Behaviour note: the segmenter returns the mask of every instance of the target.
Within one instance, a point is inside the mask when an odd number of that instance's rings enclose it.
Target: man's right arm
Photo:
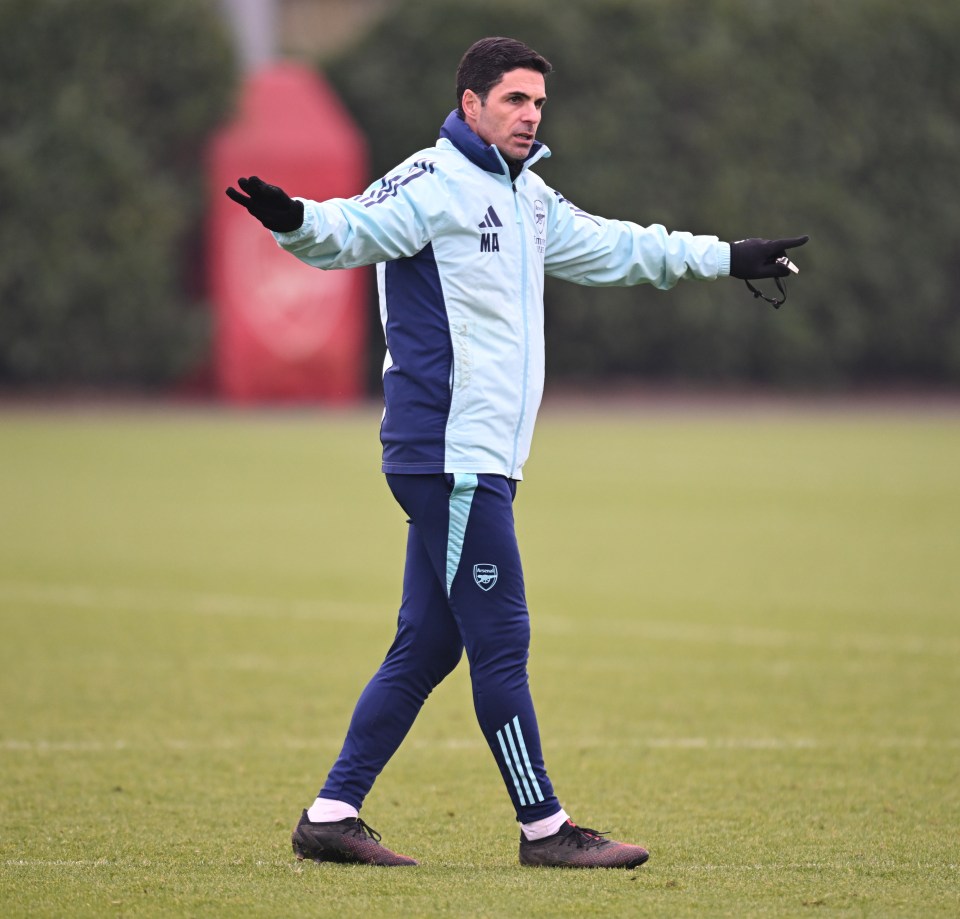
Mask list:
[[[304,262],[320,269],[353,268],[414,255],[430,241],[434,221],[441,218],[443,194],[437,187],[441,181],[429,164],[420,162],[404,166],[370,186],[363,194],[350,199],[336,198],[321,202],[300,198],[290,198],[276,186],[265,186],[270,192],[270,206],[258,206],[257,196],[249,191],[250,199],[244,200],[233,188],[227,191],[228,196],[242,205],[272,232],[278,244]],[[251,188],[251,178],[239,183],[245,191]],[[276,192],[289,202],[284,205]]]

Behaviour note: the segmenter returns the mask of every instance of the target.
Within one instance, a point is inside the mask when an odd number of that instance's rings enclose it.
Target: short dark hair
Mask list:
[[[475,42],[465,53],[458,67],[456,78],[457,110],[463,117],[462,101],[465,90],[470,89],[485,103],[490,90],[500,81],[505,73],[519,68],[530,69],[545,75],[554,69],[549,61],[520,41],[504,37],[488,37]]]

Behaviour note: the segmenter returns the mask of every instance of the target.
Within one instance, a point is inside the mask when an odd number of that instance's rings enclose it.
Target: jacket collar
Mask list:
[[[454,109],[447,117],[440,131],[440,136],[449,140],[457,150],[475,165],[488,172],[498,175],[509,176],[509,170],[502,156],[495,146],[486,144],[466,123]],[[541,142],[535,140],[530,152],[524,161],[524,168],[541,158],[550,156],[550,150]]]

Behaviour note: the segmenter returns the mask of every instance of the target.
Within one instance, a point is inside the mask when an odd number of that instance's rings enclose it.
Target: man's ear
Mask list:
[[[480,110],[482,106],[482,102],[480,98],[473,90],[468,89],[464,92],[461,103],[464,113],[468,118],[475,119],[479,116]]]

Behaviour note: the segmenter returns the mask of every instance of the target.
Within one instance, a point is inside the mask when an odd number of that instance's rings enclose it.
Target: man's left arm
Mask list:
[[[667,231],[662,225],[641,226],[630,221],[612,220],[593,215],[581,210],[555,192],[556,197],[550,212],[551,224],[545,256],[545,271],[548,275],[588,286],[628,286],[647,283],[661,289],[669,289],[682,279],[712,280],[724,276],[753,279],[787,276],[792,271],[785,249],[803,245],[808,237],[777,240],[747,239],[732,243],[723,242],[716,236]]]

